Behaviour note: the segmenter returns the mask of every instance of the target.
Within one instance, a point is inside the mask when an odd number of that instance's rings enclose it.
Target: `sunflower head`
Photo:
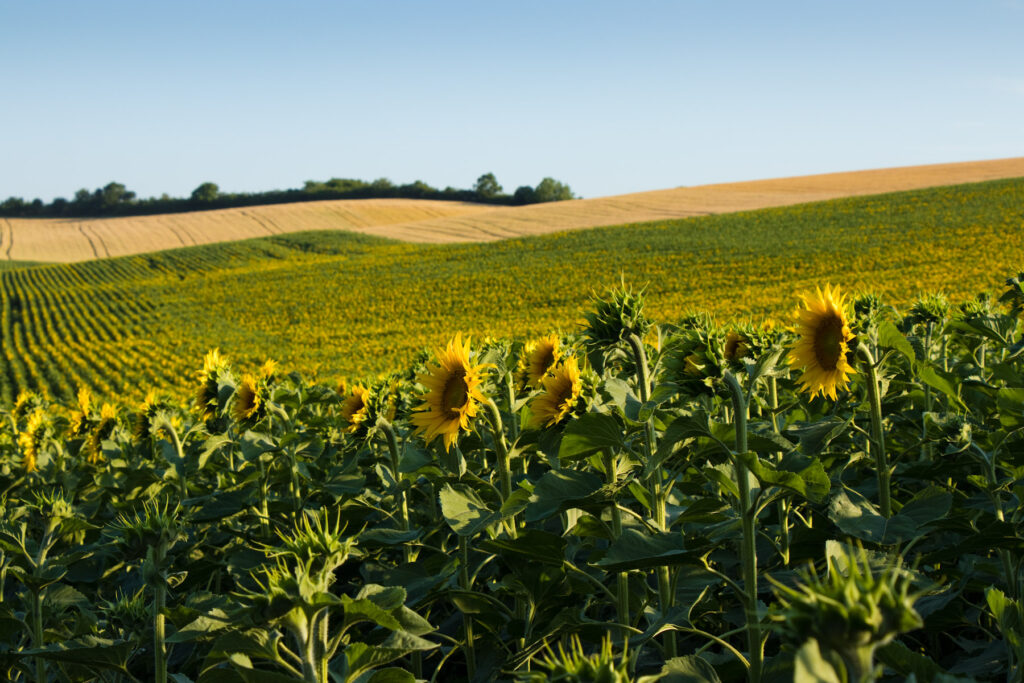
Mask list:
[[[908,324],[939,325],[948,318],[950,311],[949,303],[945,296],[940,293],[933,293],[921,297],[912,306],[905,320]]]
[[[631,335],[636,335],[640,340],[644,338],[652,323],[644,314],[644,297],[645,287],[636,293],[623,282],[620,287],[610,289],[605,299],[594,294],[593,300],[594,310],[585,314],[587,325],[583,332],[585,345],[592,349],[604,349],[617,345]]]
[[[542,379],[543,393],[535,397],[531,403],[532,416],[530,426],[535,428],[554,426],[571,414],[579,402],[582,389],[581,375],[576,356],[568,356]]]
[[[21,448],[23,455],[23,464],[26,473],[38,471],[38,459],[42,452],[43,445],[52,428],[47,413],[43,407],[37,405],[28,416],[25,429],[18,434],[18,444]]]
[[[99,417],[89,436],[84,449],[88,454],[87,461],[93,464],[99,463],[102,459],[102,442],[110,437],[117,425],[117,412],[115,407],[108,403],[104,403],[101,408]]]
[[[724,354],[727,343],[726,336],[716,327],[695,326],[681,329],[674,334],[667,344],[664,362],[668,376],[678,385],[682,393],[692,396],[714,393],[717,380],[721,378],[725,364]]]
[[[151,439],[154,434],[154,422],[157,412],[166,407],[160,400],[155,391],[149,391],[144,400],[139,406],[138,412],[135,414],[133,422],[133,437],[137,443],[141,443]]]
[[[547,681],[563,683],[573,683],[587,681],[599,681],[603,683],[626,683],[634,679],[630,674],[630,661],[627,651],[618,656],[614,654],[611,637],[607,635],[602,639],[600,650],[588,653],[577,634],[573,634],[569,640],[568,649],[560,642],[556,653],[548,644],[546,654],[539,661],[540,667],[548,671],[525,672],[517,677],[518,681]]]
[[[264,417],[266,413],[266,401],[269,397],[266,380],[249,373],[245,373],[236,387],[234,402],[232,408],[232,417],[236,422],[250,425],[254,424]]]
[[[522,364],[527,385],[536,388],[541,386],[541,380],[556,364],[561,356],[560,349],[560,341],[557,335],[552,334],[527,343],[523,350]]]
[[[369,425],[367,424],[369,395],[368,391],[362,384],[355,384],[347,394],[342,404],[341,411],[341,417],[347,424],[344,431],[350,434],[365,434]]]
[[[863,675],[871,672],[874,650],[892,641],[898,635],[921,627],[923,622],[913,606],[919,595],[911,591],[912,574],[891,560],[883,565],[872,561],[861,546],[848,547],[835,543],[836,552],[828,557],[828,575],[822,578],[812,565],[802,572],[797,587],[791,588],[771,579],[784,610],[776,617],[784,638],[798,645],[810,637],[816,638],[824,653],[835,656],[834,662],[847,669],[847,680],[866,680]]]
[[[259,369],[259,376],[263,379],[269,382],[271,380],[276,377],[278,365],[277,361],[270,359],[266,359]]]
[[[221,383],[229,373],[228,359],[220,354],[218,349],[213,349],[204,358],[203,367],[197,374],[198,386],[195,396],[195,405],[203,419],[210,419],[216,416],[224,407],[220,402],[219,388]]]
[[[463,342],[460,333],[443,349],[438,349],[435,366],[419,377],[419,382],[427,389],[417,410],[411,417],[412,423],[417,427],[416,434],[423,434],[428,444],[441,435],[447,452],[455,442],[461,430],[469,431],[471,419],[477,415],[479,403],[488,400],[479,388],[482,381],[481,372],[485,365],[471,365],[470,341]]]
[[[845,310],[845,297],[841,295],[839,287],[832,288],[827,284],[824,290],[818,289],[816,297],[804,296],[804,307],[797,310],[795,332],[800,336],[790,347],[788,363],[793,369],[802,370],[800,381],[802,390],[815,395],[829,396],[835,401],[837,388],[845,389],[849,382],[848,376],[856,372],[848,360],[854,339]]]
[[[27,415],[28,415],[36,409],[45,405],[45,399],[39,394],[27,390],[23,390],[18,393],[11,413],[18,422]]]
[[[738,363],[744,358],[750,356],[750,339],[744,334],[735,330],[730,330],[726,335],[724,350],[724,356],[726,360],[734,363]]]

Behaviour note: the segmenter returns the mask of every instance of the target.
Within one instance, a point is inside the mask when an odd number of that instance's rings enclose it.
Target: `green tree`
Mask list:
[[[195,189],[191,195],[191,200],[197,202],[210,202],[216,200],[219,195],[219,187],[217,184],[210,182],[204,182]]]
[[[493,173],[487,173],[482,175],[478,178],[474,187],[474,191],[480,199],[489,199],[497,196],[502,193],[503,189]]]
[[[125,202],[129,202],[135,198],[135,192],[127,190],[124,184],[115,182],[111,182],[96,192],[102,208],[111,208]]]
[[[536,201],[536,194],[534,188],[528,185],[517,187],[513,196],[514,203],[521,205],[535,203]]]
[[[549,177],[545,177],[536,187],[534,191],[536,202],[546,202],[567,200],[575,198],[568,185]]]

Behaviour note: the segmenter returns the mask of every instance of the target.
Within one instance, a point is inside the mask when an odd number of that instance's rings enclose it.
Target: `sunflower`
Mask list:
[[[264,393],[262,383],[252,374],[246,373],[242,377],[236,389],[235,400],[232,410],[232,416],[236,422],[244,422],[248,420],[257,420],[262,416],[264,408]]]
[[[27,474],[38,470],[37,460],[41,450],[46,431],[48,427],[46,413],[42,407],[36,407],[28,416],[26,427],[18,436],[18,443],[23,451],[23,464]]]
[[[727,333],[724,351],[725,358],[729,361],[738,361],[751,353],[746,338],[735,331],[730,331]]]
[[[549,370],[554,368],[560,357],[559,348],[560,341],[557,335],[549,335],[529,343],[524,350],[526,354],[526,375],[529,385],[540,388],[542,380]]]
[[[219,384],[221,377],[228,369],[228,357],[221,356],[217,348],[207,353],[204,359],[203,369],[196,374],[199,385],[195,395],[195,404],[203,419],[211,419],[215,417],[220,408],[219,399]]]
[[[460,333],[449,343],[446,349],[439,349],[437,353],[438,366],[419,377],[418,381],[428,389],[421,404],[410,419],[417,427],[416,434],[423,433],[428,444],[438,435],[443,435],[446,452],[456,440],[460,429],[469,430],[469,421],[478,413],[478,403],[488,399],[478,389],[481,382],[480,372],[485,365],[471,366],[470,361],[470,347],[468,339],[463,345]]]
[[[837,387],[845,389],[849,382],[848,375],[856,372],[848,361],[849,344],[854,338],[844,311],[845,297],[841,295],[839,287],[832,288],[827,284],[824,290],[818,289],[816,298],[804,296],[804,308],[797,310],[795,331],[801,336],[790,347],[789,365],[793,368],[804,370],[801,379],[802,389],[812,394],[828,395],[835,401]]]
[[[344,430],[349,433],[356,433],[362,427],[368,416],[367,403],[369,393],[366,388],[359,384],[355,384],[344,400],[341,409],[341,417],[350,425]]]
[[[115,407],[108,403],[104,403],[101,408],[100,413],[100,418],[92,432],[85,449],[88,453],[87,462],[94,464],[98,464],[102,459],[102,442],[109,438],[117,425],[117,412]]]
[[[549,374],[543,378],[544,392],[531,402],[532,417],[530,427],[552,426],[564,419],[575,407],[581,394],[582,386],[578,362],[575,356],[569,356]]]
[[[262,378],[269,380],[276,376],[278,363],[272,359],[268,359],[260,366],[259,373]]]
[[[133,436],[137,442],[144,442],[152,437],[154,430],[154,420],[156,412],[161,408],[159,400],[155,391],[149,391],[143,402],[139,407],[139,411],[135,416],[133,427]]]

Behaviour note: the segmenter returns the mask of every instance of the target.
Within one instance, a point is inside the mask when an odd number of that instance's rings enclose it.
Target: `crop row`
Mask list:
[[[872,291],[899,305],[933,290],[958,299],[1001,284],[999,273],[1011,272],[1024,248],[1024,181],[1008,180],[684,220],[603,228],[486,244],[410,245],[339,233],[296,234],[85,263],[24,269],[0,274],[4,295],[1,342],[5,364],[2,392],[9,399],[23,389],[39,389],[69,400],[77,386],[87,386],[101,396],[141,399],[146,378],[162,378],[181,390],[191,359],[217,346],[251,368],[269,356],[312,376],[327,378],[372,376],[409,362],[422,347],[441,343],[454,326],[475,337],[526,337],[554,330],[577,330],[585,293],[617,282],[625,274],[637,285],[646,283],[654,314],[669,321],[696,309],[712,312],[725,321],[784,316],[795,292],[818,283],[843,281],[851,290]]]
[[[184,378],[194,399],[184,408],[172,406],[160,381],[139,407],[118,410],[81,392],[70,410],[36,394],[22,394],[0,422],[0,672],[12,681],[260,681],[283,682],[462,680],[757,683],[777,680],[987,682],[1019,680],[1024,662],[1024,401],[1024,273],[1009,279],[999,302],[984,296],[954,304],[930,295],[899,311],[873,295],[848,297],[832,286],[807,293],[788,330],[744,324],[722,327],[703,311],[672,324],[653,325],[645,296],[622,285],[587,303],[579,333],[473,343],[459,333],[437,351],[371,383],[326,387],[266,362],[257,372],[238,371],[216,350]]]

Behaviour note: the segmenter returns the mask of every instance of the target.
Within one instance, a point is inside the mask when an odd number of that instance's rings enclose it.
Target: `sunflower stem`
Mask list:
[[[880,514],[887,520],[891,515],[890,472],[887,460],[882,423],[881,400],[877,369],[874,357],[866,345],[858,345],[858,352],[862,356],[864,368],[867,374],[867,389],[870,406],[871,430],[871,451],[874,457],[878,481]]]
[[[628,333],[626,339],[632,351],[637,371],[637,382],[642,405],[646,405],[650,399],[650,384],[648,363],[642,340],[634,333]],[[663,473],[660,467],[652,468],[648,483],[656,528],[660,531],[666,531],[666,503],[662,480]],[[667,617],[673,602],[670,571],[665,564],[656,569],[659,598],[659,608],[663,617]],[[645,462],[651,463],[656,447],[656,438],[652,412],[645,422],[645,438],[643,442]],[[675,633],[670,631],[664,635],[666,659],[674,658],[677,653]]]
[[[625,572],[618,572],[616,576],[617,618],[620,624],[628,625],[632,622],[629,610],[628,577]],[[605,449],[602,454],[608,484],[614,486],[617,482],[617,472],[616,459],[611,449]],[[613,501],[610,508],[612,525],[613,538],[618,539],[622,533],[622,517],[617,502]],[[623,630],[624,648],[628,642],[628,632]]]
[[[32,617],[32,633],[33,647],[39,649],[45,647],[43,632],[42,613],[42,589],[37,589],[32,591],[33,604]],[[46,660],[40,656],[35,657],[36,680],[44,682],[47,680],[46,675]]]
[[[920,460],[930,460],[931,456],[931,446],[926,443],[928,434],[927,423],[927,414],[931,411],[932,401],[931,386],[925,383],[924,390],[924,410],[921,417],[921,435],[922,443],[920,453]],[[925,355],[925,361],[930,363],[930,356],[932,337],[933,323],[929,322],[926,328],[924,347]]]
[[[258,456],[257,461],[259,467],[260,481],[260,515],[261,531],[264,537],[269,537],[270,533],[269,526],[269,518],[268,501],[269,477],[267,469],[262,460]]]
[[[399,502],[399,526],[402,531],[408,531],[410,527],[407,494],[401,483],[399,468],[400,457],[397,437],[391,423],[382,417],[377,424],[385,436],[390,456],[392,476],[396,483],[397,495]],[[412,550],[407,542],[403,546],[404,559],[407,564],[412,561]]]
[[[780,531],[780,539],[779,548],[782,561],[784,566],[789,567],[790,551],[789,518],[789,500],[785,498],[780,498],[777,505],[777,509]],[[778,422],[778,406],[777,379],[773,374],[769,379],[769,397],[772,427],[775,434],[781,434]],[[781,460],[781,451],[777,454]]]
[[[512,493],[510,463],[510,457],[505,438],[502,419],[499,408],[491,398],[484,403],[487,408],[497,455],[497,466],[503,503],[509,499]],[[508,527],[511,537],[517,537],[517,523],[514,515],[509,522]]]
[[[167,657],[165,641],[165,618],[163,611],[166,601],[167,584],[163,576],[163,566],[167,550],[166,542],[161,542],[154,548],[154,569],[158,574],[158,579],[154,587],[154,598],[152,610],[154,627],[154,655],[155,675],[154,680],[158,683],[166,683],[167,677]]]
[[[471,680],[475,678],[476,668],[475,647],[473,641],[473,618],[468,614],[463,612],[463,620],[465,636],[465,643],[467,678]],[[469,557],[469,546],[468,539],[460,535],[458,539],[459,563],[459,579],[462,590],[471,591],[468,567]]]
[[[743,535],[741,551],[744,578],[743,595],[745,602],[749,663],[749,682],[756,683],[760,682],[763,655],[761,626],[758,614],[758,585],[756,547],[756,513],[751,492],[749,470],[740,456],[746,453],[748,448],[747,431],[747,408],[743,390],[733,373],[727,369],[722,376],[732,398],[736,439],[736,455],[733,460],[739,495],[739,501]]]

